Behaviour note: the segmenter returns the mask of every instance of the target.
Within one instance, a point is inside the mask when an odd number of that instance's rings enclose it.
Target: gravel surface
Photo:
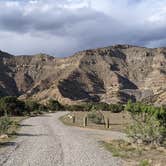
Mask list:
[[[27,119],[22,122],[22,127],[18,134],[18,138],[7,147],[0,153],[0,165],[5,166],[120,166],[125,165],[120,159],[112,157],[110,152],[109,152],[103,148],[98,141],[109,138],[117,139],[126,137],[122,133],[99,130],[87,129],[75,127],[67,126],[63,124],[59,121],[59,117],[67,113],[65,112],[57,112],[59,113],[50,114],[38,117],[34,117]]]

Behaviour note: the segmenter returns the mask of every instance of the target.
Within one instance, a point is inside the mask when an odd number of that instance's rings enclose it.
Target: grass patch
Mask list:
[[[20,126],[21,121],[29,117],[22,116],[18,117],[20,116],[17,117],[17,116],[14,117],[10,117],[11,121],[12,121],[12,125],[10,127],[8,131],[9,136],[12,135],[14,135],[18,130]]]
[[[141,161],[140,160],[139,166],[150,166],[150,164],[148,160],[146,159]]]
[[[140,153],[140,151],[139,151],[135,148],[131,146],[130,147],[130,143],[128,143],[122,140],[118,140],[116,141],[111,141],[110,143],[104,142],[103,143],[105,148],[111,152],[114,157],[128,158],[132,157],[130,156],[134,154],[136,155],[139,155]]]
[[[166,157],[165,159],[166,153],[166,151],[164,150],[162,151],[156,148],[147,146],[140,145],[138,146],[133,145],[130,143],[126,142],[123,140],[113,140],[109,142],[101,142],[104,147],[113,154],[112,155],[112,156],[117,157],[119,157],[129,162],[135,163],[136,165],[141,166],[154,166],[158,164],[160,164],[160,166],[164,166],[166,162]]]
[[[20,122],[28,117],[22,116],[16,116],[14,117],[10,117],[11,124],[10,125],[8,129],[6,134],[8,135],[8,138],[4,139],[0,139],[0,148],[5,144],[15,138],[16,138],[16,134],[20,127]]]

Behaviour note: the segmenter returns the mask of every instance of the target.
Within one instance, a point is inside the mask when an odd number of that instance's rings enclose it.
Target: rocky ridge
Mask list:
[[[75,54],[75,55],[65,58],[58,58],[44,54],[40,54],[31,56],[14,56],[0,51],[0,95],[16,95],[23,99],[30,98],[43,102],[48,100],[49,98],[53,98],[67,104],[76,103],[84,101],[101,101],[110,103],[125,102],[130,99],[137,101],[142,101],[151,102],[155,104],[166,104],[166,48],[153,48],[155,49],[126,45],[116,45],[108,47],[82,51]]]

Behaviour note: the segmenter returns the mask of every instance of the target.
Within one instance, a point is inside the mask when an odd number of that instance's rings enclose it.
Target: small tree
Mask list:
[[[1,117],[0,120],[0,135],[5,134],[6,134],[9,128],[12,123],[12,121],[10,121],[9,117],[5,116],[3,117]]]
[[[37,111],[38,112],[39,111],[39,107],[40,105],[36,102],[31,100],[27,100],[25,103],[25,108],[28,114],[31,114],[29,113]]]
[[[92,122],[97,124],[101,124],[103,122],[104,124],[104,118],[103,114],[99,111],[94,111],[96,110],[89,112],[87,116],[88,120]]]
[[[141,143],[148,144],[152,144],[157,145],[161,143],[163,139],[163,135],[162,133],[164,130],[164,128],[160,126],[159,120],[158,122],[155,117],[151,116],[153,117],[148,117],[144,122],[139,120],[135,121],[133,121],[135,122],[126,129],[128,130],[126,130],[129,137],[132,138],[135,143],[139,143],[141,140]]]
[[[124,110],[124,106],[121,104],[109,104],[108,109],[110,111],[114,113],[118,113]]]
[[[62,105],[56,100],[50,99],[48,102],[47,107],[51,110],[53,110],[58,111],[63,109]]]
[[[41,104],[40,104],[38,108],[39,112],[47,112],[48,110],[48,109],[45,105]]]
[[[2,97],[0,100],[0,104],[1,116],[5,114],[18,116],[21,115],[23,115],[25,106],[24,102],[17,99],[17,97],[9,96],[5,96],[7,97]]]
[[[163,122],[164,114],[162,109],[147,105],[145,105],[139,102],[135,103],[133,103],[130,101],[126,104],[125,110],[129,112],[133,120],[133,123],[127,128],[127,132],[128,136],[132,138],[134,141],[135,142],[140,142],[148,144],[159,144],[163,142],[165,137],[165,133],[166,129]],[[161,112],[159,111],[160,109],[161,111]]]

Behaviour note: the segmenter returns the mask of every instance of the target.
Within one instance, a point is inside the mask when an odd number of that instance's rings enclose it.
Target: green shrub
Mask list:
[[[124,106],[121,104],[109,104],[102,102],[88,102],[83,104],[77,105],[68,105],[64,108],[66,108],[66,110],[73,111],[110,111],[116,113],[118,113],[124,110]]]
[[[164,128],[161,126],[160,125],[159,121],[157,121],[155,117],[151,116],[153,117],[146,117],[148,118],[144,121],[140,120],[134,121],[134,123],[128,127],[126,131],[127,131],[127,135],[131,138],[132,138],[135,143],[139,143],[148,144],[158,145],[162,142],[164,138],[163,136]]]
[[[17,97],[9,96],[5,96],[7,97],[1,97],[0,100],[0,116],[8,115],[11,116],[23,116],[28,114],[29,115],[33,112],[37,113],[38,114],[44,112],[46,112],[48,110],[46,106],[43,105],[38,103],[35,101],[30,100],[24,101],[20,101],[22,100],[17,99]]]
[[[127,111],[131,114],[132,118],[136,120],[135,117],[138,118],[142,118],[143,121],[145,117],[146,119],[146,116],[152,116],[156,117],[156,118],[160,123],[160,125],[166,127],[166,108],[164,107],[155,107],[150,105],[146,105],[139,102],[133,103],[130,101],[129,101],[126,106],[125,109]]]
[[[114,113],[118,113],[124,110],[124,106],[121,104],[109,104],[108,111],[110,111]]]
[[[149,161],[145,159],[145,160],[140,161],[139,166],[150,166],[150,165]]]
[[[17,97],[7,96],[6,97],[2,97],[0,100],[0,115],[2,116],[6,114],[10,115],[11,117],[12,115],[17,116],[24,115],[25,108],[25,104],[24,102],[17,99]]]
[[[87,116],[88,120],[94,123],[99,124],[104,123],[104,117],[102,113],[98,111],[93,111],[89,112]]]
[[[165,123],[166,110],[164,110],[161,106],[161,108],[148,105],[145,105],[139,102],[135,103],[133,103],[130,101],[126,104],[125,110],[129,112],[133,120],[133,124],[132,124],[127,128],[127,132],[128,136],[132,138],[134,141],[135,142],[140,142],[148,144],[160,144],[164,142],[165,141],[166,129]]]
[[[25,103],[25,108],[27,113],[30,114],[31,112],[35,112],[39,110],[39,106],[41,106],[36,102],[31,100],[27,100]]]
[[[36,115],[41,114],[45,112],[48,112],[48,110],[47,106],[43,105],[44,104],[39,104],[38,102],[30,100],[29,100],[25,102],[25,109],[27,114],[32,115]]]
[[[166,108],[164,107],[160,107],[158,108],[153,108],[153,113],[156,118],[160,121],[160,124],[166,128]]]
[[[6,134],[9,128],[12,123],[12,121],[10,121],[9,117],[5,116],[6,117],[1,117],[0,120],[0,136],[2,134]]]
[[[101,111],[107,111],[109,107],[110,106],[106,103],[102,102],[93,102],[91,103],[87,103],[85,106],[86,110],[89,111],[94,111],[92,110]]]
[[[66,108],[67,110],[72,111],[84,111],[85,109],[84,105],[68,105]]]
[[[50,99],[48,102],[47,106],[50,110],[59,111],[63,109],[64,109],[62,105],[56,100]]]
[[[48,112],[48,109],[45,105],[41,104],[40,104],[38,108],[39,112]]]

